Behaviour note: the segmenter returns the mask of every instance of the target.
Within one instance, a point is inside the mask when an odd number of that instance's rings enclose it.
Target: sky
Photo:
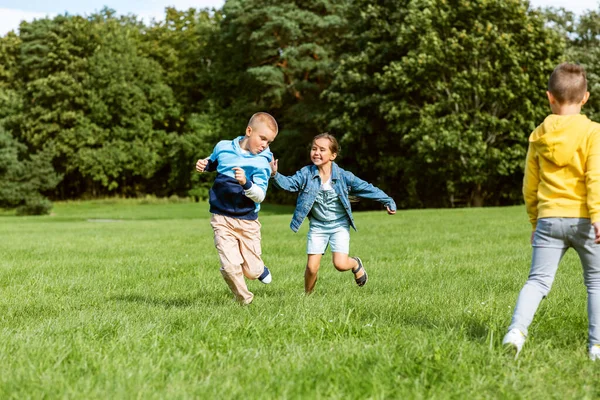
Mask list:
[[[0,0],[0,37],[11,31],[17,30],[21,20],[31,21],[35,19],[67,13],[73,15],[87,15],[100,10],[105,6],[116,10],[118,14],[135,14],[149,22],[152,18],[160,20],[164,17],[164,9],[170,5],[180,10],[191,8],[220,8],[226,0]],[[600,0],[529,0],[533,7],[563,7],[579,15],[587,10],[598,10]]]
[[[52,17],[56,15],[67,13],[71,15],[88,15],[101,10],[104,6],[116,10],[118,14],[135,14],[148,22],[153,18],[159,20],[164,19],[164,8],[171,6],[179,10],[185,10],[189,8],[219,8],[224,4],[224,0],[0,0],[0,37],[12,30],[18,30],[19,23],[23,20],[30,21],[48,16]]]

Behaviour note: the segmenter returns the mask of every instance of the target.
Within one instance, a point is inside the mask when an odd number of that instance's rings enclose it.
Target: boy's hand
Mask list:
[[[199,172],[204,172],[208,164],[209,159],[207,158],[203,159],[199,159],[196,164],[196,171]]]
[[[275,176],[276,172],[277,174],[278,166],[278,159],[274,159],[269,163],[272,171],[271,173],[271,177]]]
[[[238,182],[242,186],[246,184],[247,181],[245,173],[243,169],[239,167],[233,167],[233,169],[235,172],[235,178]]]
[[[397,212],[395,210],[391,210],[388,206],[386,206],[387,212],[389,215],[393,215]]]
[[[530,238],[530,244],[533,245],[535,235],[535,231],[533,231]]]
[[[595,243],[600,243],[600,222],[594,222],[593,225],[595,233]]]

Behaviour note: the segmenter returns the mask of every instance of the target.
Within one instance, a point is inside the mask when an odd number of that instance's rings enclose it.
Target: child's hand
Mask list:
[[[199,159],[196,164],[196,171],[199,172],[204,172],[208,164],[208,158],[204,158],[206,159]]]
[[[247,181],[245,173],[243,169],[239,167],[233,167],[233,169],[235,172],[235,178],[238,182],[242,186],[246,184]]]
[[[600,222],[596,222],[592,224],[594,225],[593,226],[595,231],[595,243],[600,243]]]
[[[272,171],[271,173],[271,177],[275,176],[276,172],[277,174],[278,166],[278,159],[274,159],[269,163]]]
[[[391,210],[388,206],[386,206],[387,212],[389,215],[393,215],[397,212],[395,210]]]
[[[533,245],[535,235],[535,231],[533,231],[530,238],[530,244]]]

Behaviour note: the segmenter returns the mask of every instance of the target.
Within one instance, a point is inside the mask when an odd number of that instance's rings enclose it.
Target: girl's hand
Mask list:
[[[272,171],[271,173],[271,177],[274,177],[277,172],[278,168],[278,159],[274,159],[269,163]]]
[[[233,167],[233,169],[235,172],[235,178],[238,182],[242,186],[246,184],[247,181],[245,173],[243,169],[239,167]]]
[[[395,210],[391,210],[388,206],[386,206],[387,212],[389,215],[393,215],[397,212]]]

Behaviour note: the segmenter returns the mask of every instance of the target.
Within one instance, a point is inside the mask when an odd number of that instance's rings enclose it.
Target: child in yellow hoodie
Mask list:
[[[527,330],[541,301],[550,291],[560,260],[569,248],[573,247],[581,259],[584,280],[588,295],[589,339],[589,356],[593,361],[600,357],[600,244],[600,159],[600,124],[593,122],[579,112],[589,97],[585,70],[579,65],[564,63],[556,67],[550,77],[547,94],[552,113],[530,134],[523,186],[523,191],[527,212],[533,228],[531,239],[533,250],[530,274],[519,295],[508,332],[502,343],[516,350],[516,358],[523,347],[527,334]]]

